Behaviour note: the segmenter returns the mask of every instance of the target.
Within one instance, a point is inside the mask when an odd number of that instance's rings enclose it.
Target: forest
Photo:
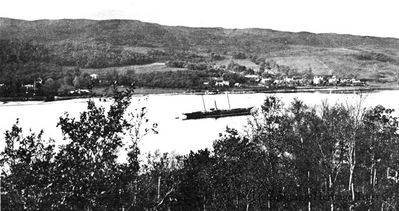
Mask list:
[[[184,155],[156,152],[141,156],[138,144],[146,134],[157,132],[157,125],[146,117],[147,109],[130,104],[133,89],[123,91],[115,91],[113,98],[105,99],[111,101],[110,107],[106,108],[89,100],[85,111],[75,118],[66,113],[59,118],[58,125],[67,141],[56,147],[57,140],[44,140],[42,131],[25,135],[17,122],[5,133],[6,147],[0,154],[1,174],[1,200],[2,210],[395,210],[399,209],[398,175],[399,155],[398,119],[394,114],[394,110],[380,106],[365,109],[360,102],[355,105],[338,104],[332,105],[324,103],[317,107],[311,107],[296,99],[286,106],[275,96],[268,96],[261,107],[248,118],[248,130],[244,133],[228,127],[213,144],[212,149],[204,149]],[[126,162],[117,162],[121,150],[127,154]],[[128,111],[131,106],[135,109]]]
[[[201,56],[190,52],[150,50],[145,53],[140,53],[127,49],[99,43],[95,45],[79,45],[67,42],[59,46],[46,45],[38,43],[32,41],[28,42],[16,39],[0,40],[0,97],[68,95],[69,92],[79,89],[91,89],[95,87],[102,87],[114,84],[127,85],[134,83],[139,86],[153,88],[171,88],[194,89],[204,88],[203,83],[211,77],[220,77],[222,72],[211,68],[208,62],[222,58],[220,55],[212,53],[207,56]],[[137,73],[133,71],[122,73],[111,71],[104,74],[97,74],[98,78],[93,80],[88,73],[81,70],[85,68],[98,68],[148,64],[165,61],[168,67],[186,68],[178,71],[153,72]]]

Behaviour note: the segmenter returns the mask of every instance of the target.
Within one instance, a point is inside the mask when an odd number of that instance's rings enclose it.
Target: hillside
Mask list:
[[[317,34],[306,32],[295,33],[278,31],[267,29],[234,29],[212,28],[194,28],[178,26],[166,26],[133,20],[105,20],[101,21],[91,20],[45,20],[29,21],[0,18],[0,39],[16,39],[24,41],[31,41],[44,45],[50,49],[51,54],[56,56],[62,66],[72,66],[76,65],[89,68],[120,66],[136,64],[146,64],[170,59],[170,52],[188,52],[200,55],[215,53],[228,57],[237,52],[242,52],[249,56],[254,56],[268,60],[273,60],[282,65],[287,65],[301,72],[310,68],[317,74],[353,75],[357,77],[389,81],[396,81],[396,73],[399,69],[399,39],[333,34]],[[118,62],[107,62],[113,58],[123,54],[128,54],[125,60],[118,58]],[[87,55],[96,55],[94,64],[89,62],[94,60]],[[131,60],[131,53],[138,60]],[[102,61],[99,65],[97,61]]]

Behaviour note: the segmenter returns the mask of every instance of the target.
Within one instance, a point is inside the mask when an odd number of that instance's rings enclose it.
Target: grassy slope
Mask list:
[[[279,51],[271,53],[266,56],[268,59],[276,61],[279,64],[283,64],[295,68],[300,71],[304,71],[311,68],[315,74],[334,74],[340,76],[345,76],[354,75],[360,78],[376,79],[378,78],[389,81],[396,80],[396,74],[399,68],[397,52],[399,52],[397,49],[371,49],[368,47],[347,48],[343,47],[337,48],[327,48],[303,46],[296,46],[281,52]],[[374,59],[366,60],[357,59],[357,56],[365,52],[374,52],[386,55],[397,61],[387,62],[379,61]]]
[[[119,73],[120,74],[125,74],[130,71],[134,71],[136,73],[160,72],[163,71],[171,71],[186,70],[183,68],[174,68],[168,67],[163,63],[152,63],[154,64],[142,65],[137,65],[118,67],[98,68],[84,68],[80,71],[91,74],[93,73],[100,74],[100,75],[115,71]]]

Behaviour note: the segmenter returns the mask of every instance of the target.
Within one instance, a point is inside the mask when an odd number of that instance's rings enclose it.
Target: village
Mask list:
[[[10,85],[20,93],[18,96],[27,97],[47,97],[56,96],[71,97],[94,96],[102,95],[105,93],[97,90],[105,90],[107,87],[116,85],[119,87],[129,86],[134,83],[140,88],[147,88],[149,94],[154,94],[154,89],[158,89],[167,92],[169,88],[174,88],[173,92],[194,93],[218,93],[218,91],[230,91],[247,92],[251,91],[260,92],[272,92],[278,90],[309,89],[316,89],[328,87],[363,87],[367,86],[366,80],[360,80],[354,76],[348,77],[340,77],[331,73],[329,74],[313,74],[313,69],[298,70],[292,67],[278,64],[272,60],[253,63],[253,66],[247,66],[239,64],[240,60],[231,60],[227,65],[192,63],[185,64],[185,69],[178,71],[170,71],[143,73],[122,73],[114,72],[98,73],[91,73],[76,71],[79,73],[74,74],[70,74],[58,79],[54,78],[38,78],[28,83],[12,84],[8,84],[0,83],[0,96],[7,97],[3,94],[9,93]],[[179,77],[190,73],[198,74],[198,78],[194,75],[190,75],[186,77]],[[201,67],[201,69],[190,69],[191,66],[196,67]],[[172,68],[166,63],[162,63],[167,68]],[[175,84],[176,80],[180,83]]]
[[[367,85],[365,81],[362,81],[355,78],[339,78],[334,75],[321,75],[315,76],[311,79],[304,78],[300,77],[287,77],[279,78],[271,76],[272,77],[264,77],[257,75],[245,75],[244,77],[250,82],[245,84],[237,83],[232,84],[235,87],[251,87],[255,86],[269,88],[275,87],[276,88],[290,88],[306,86],[365,86]],[[215,77],[211,79],[213,82],[215,87],[231,87],[230,81],[225,80],[221,77]],[[204,85],[208,85],[212,84],[212,82],[204,82]]]
[[[311,68],[301,72],[294,70],[287,66],[279,65],[274,62],[267,62],[259,65],[255,70],[238,64],[233,62],[232,62],[227,66],[213,66],[212,68],[223,71],[224,72],[221,77],[212,77],[209,81],[205,81],[204,84],[209,87],[218,87],[251,88],[276,89],[287,89],[309,87],[353,87],[362,87],[367,86],[367,81],[358,79],[354,76],[350,77],[338,77],[337,75],[331,74],[317,75],[313,74]]]
[[[244,87],[255,87],[253,86],[268,88],[294,88],[298,87],[319,86],[367,86],[366,82],[355,78],[339,78],[334,75],[317,75],[310,79],[299,77],[290,77],[286,76],[282,78],[278,78],[274,76],[264,77],[257,75],[246,75],[244,76],[249,82],[244,84],[238,83],[234,83],[233,86],[237,88]],[[231,87],[230,81],[225,80],[221,77],[219,78],[215,77],[212,78],[215,87]],[[204,85],[208,85],[213,84],[210,82],[204,82]]]

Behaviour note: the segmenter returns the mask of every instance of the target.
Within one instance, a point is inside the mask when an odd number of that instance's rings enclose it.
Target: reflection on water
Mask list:
[[[158,123],[158,128],[159,134],[154,134],[146,136],[141,144],[142,153],[159,149],[164,152],[175,151],[179,153],[186,153],[190,150],[197,150],[207,147],[211,147],[213,142],[227,126],[236,128],[243,132],[249,116],[231,117],[216,119],[182,120],[182,113],[204,110],[201,95],[150,95],[146,97],[134,97],[133,101],[134,106],[139,101],[148,108],[148,118],[153,122]],[[59,117],[66,111],[75,116],[85,109],[87,100],[83,99],[78,99],[74,100],[49,102],[11,102],[4,104],[0,104],[0,132],[3,133],[19,118],[21,127],[27,132],[29,128],[37,132],[42,128],[45,132],[45,137],[51,137],[62,142],[62,135],[60,129],[56,127]],[[281,98],[286,105],[295,97],[303,101],[309,105],[320,105],[322,101],[326,101],[331,104],[338,103],[358,103],[361,95],[364,106],[373,106],[380,104],[393,109],[398,109],[399,105],[399,98],[397,98],[399,91],[395,90],[359,94],[337,93],[324,91],[311,93],[283,93],[273,94]],[[260,93],[256,94],[229,94],[231,108],[255,106],[260,107],[266,95],[274,95]],[[219,109],[225,109],[229,108],[227,99],[225,94],[218,95],[208,95],[204,96],[205,105],[208,109],[213,108],[215,101]],[[4,148],[4,134],[0,138],[0,147]],[[144,98],[148,99],[143,101]]]

